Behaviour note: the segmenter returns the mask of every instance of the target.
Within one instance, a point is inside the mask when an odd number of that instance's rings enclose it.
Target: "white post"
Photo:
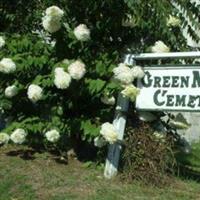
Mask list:
[[[126,114],[128,111],[129,105],[129,101],[127,98],[123,97],[121,93],[118,96],[117,104],[116,109],[115,117],[113,121],[113,124],[116,129],[118,133],[118,139],[121,140],[123,139],[124,132],[126,123]],[[108,153],[105,166],[104,175],[105,177],[110,179],[111,178],[117,174],[119,161],[120,156],[121,146],[121,145],[117,143],[115,144],[109,145]],[[124,62],[125,64],[132,65],[134,64],[134,60],[128,55],[127,55]]]

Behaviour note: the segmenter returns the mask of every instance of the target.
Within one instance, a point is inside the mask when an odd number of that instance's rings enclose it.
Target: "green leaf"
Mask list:
[[[96,94],[100,93],[103,89],[106,84],[106,81],[104,81],[100,79],[86,79],[86,84],[87,82],[89,92],[93,95]]]
[[[97,136],[100,130],[100,128],[96,126],[97,125],[91,123],[91,120],[84,120],[86,121],[82,121],[81,124],[81,131],[82,129],[84,134],[87,138],[87,136],[89,137],[93,137]]]

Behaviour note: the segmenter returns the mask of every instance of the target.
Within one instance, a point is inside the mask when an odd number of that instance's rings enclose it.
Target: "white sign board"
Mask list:
[[[141,80],[138,81],[138,86],[140,89],[140,93],[137,97],[136,102],[136,108],[140,110],[161,110],[166,111],[164,110],[179,111],[200,111],[200,66],[186,67],[188,66],[182,67],[148,67],[144,68],[145,73],[145,77]]]

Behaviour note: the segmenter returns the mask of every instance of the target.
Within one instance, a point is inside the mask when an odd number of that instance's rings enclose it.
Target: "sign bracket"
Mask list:
[[[118,96],[117,102],[114,120],[113,119],[113,124],[118,133],[118,139],[121,140],[123,139],[126,123],[126,114],[128,111],[129,106],[129,102],[128,98],[125,98],[120,92]],[[116,175],[118,170],[118,165],[120,156],[121,146],[120,144],[117,143],[109,145],[105,168],[104,172],[104,176],[109,179]],[[134,65],[136,64],[134,60],[128,55],[127,55],[124,60],[124,63],[128,65]]]

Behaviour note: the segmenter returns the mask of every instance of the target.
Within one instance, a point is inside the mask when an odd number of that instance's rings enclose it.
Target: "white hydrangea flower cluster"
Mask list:
[[[8,134],[6,133],[2,133],[4,132],[0,133],[0,145],[7,144],[8,143],[10,138]]]
[[[124,90],[121,91],[121,92],[123,96],[129,98],[133,103],[136,99],[136,98],[140,91],[138,88],[131,84],[132,85],[127,85]]]
[[[44,16],[42,20],[42,24],[45,30],[49,32],[49,33],[53,33],[58,31],[61,27],[61,25],[60,21],[59,21],[48,16]]]
[[[48,8],[47,8],[45,12],[45,16],[42,19],[42,24],[44,29],[50,33],[53,33],[58,31],[61,27],[61,20],[64,14],[64,11],[58,7],[56,6],[52,6]],[[74,28],[73,33],[77,40],[82,41],[86,41],[90,40],[90,29],[84,24],[79,24],[78,26]]]
[[[131,84],[133,82],[134,78],[133,74],[131,70],[131,68],[129,68],[126,64],[122,63],[120,63],[117,68],[116,66],[113,70],[114,75],[114,79],[125,85]]]
[[[171,15],[169,15],[169,18],[167,20],[167,26],[170,27],[176,27],[180,26],[181,22],[182,21],[178,18]]]
[[[58,31],[61,27],[61,20],[64,14],[64,11],[58,7],[54,5],[46,9],[45,14],[45,15],[42,19],[42,24],[44,29],[50,33],[54,33]],[[76,27],[75,27],[73,32],[77,40],[82,41],[88,41],[90,38],[90,29],[84,24],[80,24]]]
[[[47,139],[49,142],[53,142],[54,143],[58,141],[60,137],[60,134],[57,130],[53,129],[45,133],[46,140]]]
[[[122,63],[120,63],[117,67],[113,69],[114,76],[114,80],[119,81],[119,82],[122,86],[124,88],[121,92],[121,93],[123,96],[129,98],[133,103],[136,99],[137,95],[138,95],[140,90],[132,84],[135,78],[136,79],[141,79],[143,78],[145,74],[142,68],[143,67],[138,66],[134,66],[133,68],[128,67],[126,64]],[[103,101],[105,100],[103,99],[102,99]]]
[[[72,63],[68,66],[68,71],[71,77],[76,80],[80,80],[85,74],[86,73],[85,64],[82,62],[78,60]]]
[[[64,11],[59,8],[60,7],[54,6],[50,6],[52,7],[47,8],[45,12],[47,16],[55,17],[56,18],[61,19],[63,16],[64,15]]]
[[[140,66],[136,66],[132,68],[132,69],[125,64],[123,63],[121,63],[117,66],[119,67],[114,68],[113,71],[114,75],[114,79],[118,81],[123,85],[127,85],[132,84],[133,80],[136,78],[140,79],[144,77],[145,74],[144,73],[141,67]]]
[[[151,50],[153,53],[166,53],[170,51],[170,48],[162,41],[156,41],[154,45]]]
[[[3,37],[1,35],[0,37],[0,50],[3,46],[4,48],[5,42],[5,41]]]
[[[66,72],[65,72],[63,68],[59,67],[57,67],[54,72],[55,78],[54,77],[54,82],[55,86],[59,89],[64,89],[68,88],[71,82],[71,76]]]
[[[0,72],[7,74],[14,72],[16,70],[16,66],[14,62],[13,63],[12,59],[8,58],[3,58],[0,62]]]
[[[113,71],[114,75],[114,79],[120,82],[121,84],[126,85],[131,84],[133,82],[134,78],[134,76],[132,72],[131,68],[129,68],[126,64],[122,63],[121,63],[117,66],[119,67],[114,68]]]
[[[45,30],[49,32],[49,33],[53,33],[58,31],[61,27],[61,20],[64,14],[64,11],[59,8],[60,7],[54,6],[50,6],[52,7],[47,8],[45,14],[46,14],[42,19],[42,24]]]
[[[103,124],[102,123],[100,133],[106,141],[110,143],[110,144],[114,144],[118,139],[118,135],[116,130],[114,126],[112,126],[114,125],[108,122],[107,122]]]
[[[40,86],[33,84],[32,84],[28,87],[27,94],[29,99],[34,103],[35,103],[41,99],[43,95],[43,90]]]
[[[11,140],[16,144],[21,144],[25,142],[27,134],[25,130],[20,128],[19,128],[14,131],[13,132],[10,137]]]
[[[66,72],[63,68],[59,67],[55,68],[54,75],[54,82],[55,86],[59,89],[67,89],[69,86],[71,82],[71,79],[79,80],[84,77],[84,76],[86,72],[85,64],[81,61],[78,60],[73,62],[70,65],[69,62],[67,59],[65,59],[67,61],[64,64],[68,65],[69,64],[68,68],[68,72]]]
[[[18,144],[23,144],[25,141],[27,136],[27,132],[23,129],[22,128],[18,128],[16,129],[12,132],[10,136],[6,133],[0,133],[0,145],[7,144],[9,141],[10,139],[13,143]],[[57,130],[53,129],[49,131],[48,130],[45,134],[45,138],[46,136],[47,141],[54,143],[58,141],[60,137],[60,133]]]
[[[90,38],[90,31],[86,25],[85,24],[81,24],[77,26],[74,30],[74,34],[77,40],[84,41],[88,41]]]
[[[15,96],[15,94],[16,96],[18,92],[18,88],[14,85],[10,85],[12,86],[8,86],[5,90],[5,95],[7,98],[11,98]]]
[[[143,78],[145,74],[143,70],[140,66],[134,66],[132,69],[132,71],[134,78],[141,79]]]

